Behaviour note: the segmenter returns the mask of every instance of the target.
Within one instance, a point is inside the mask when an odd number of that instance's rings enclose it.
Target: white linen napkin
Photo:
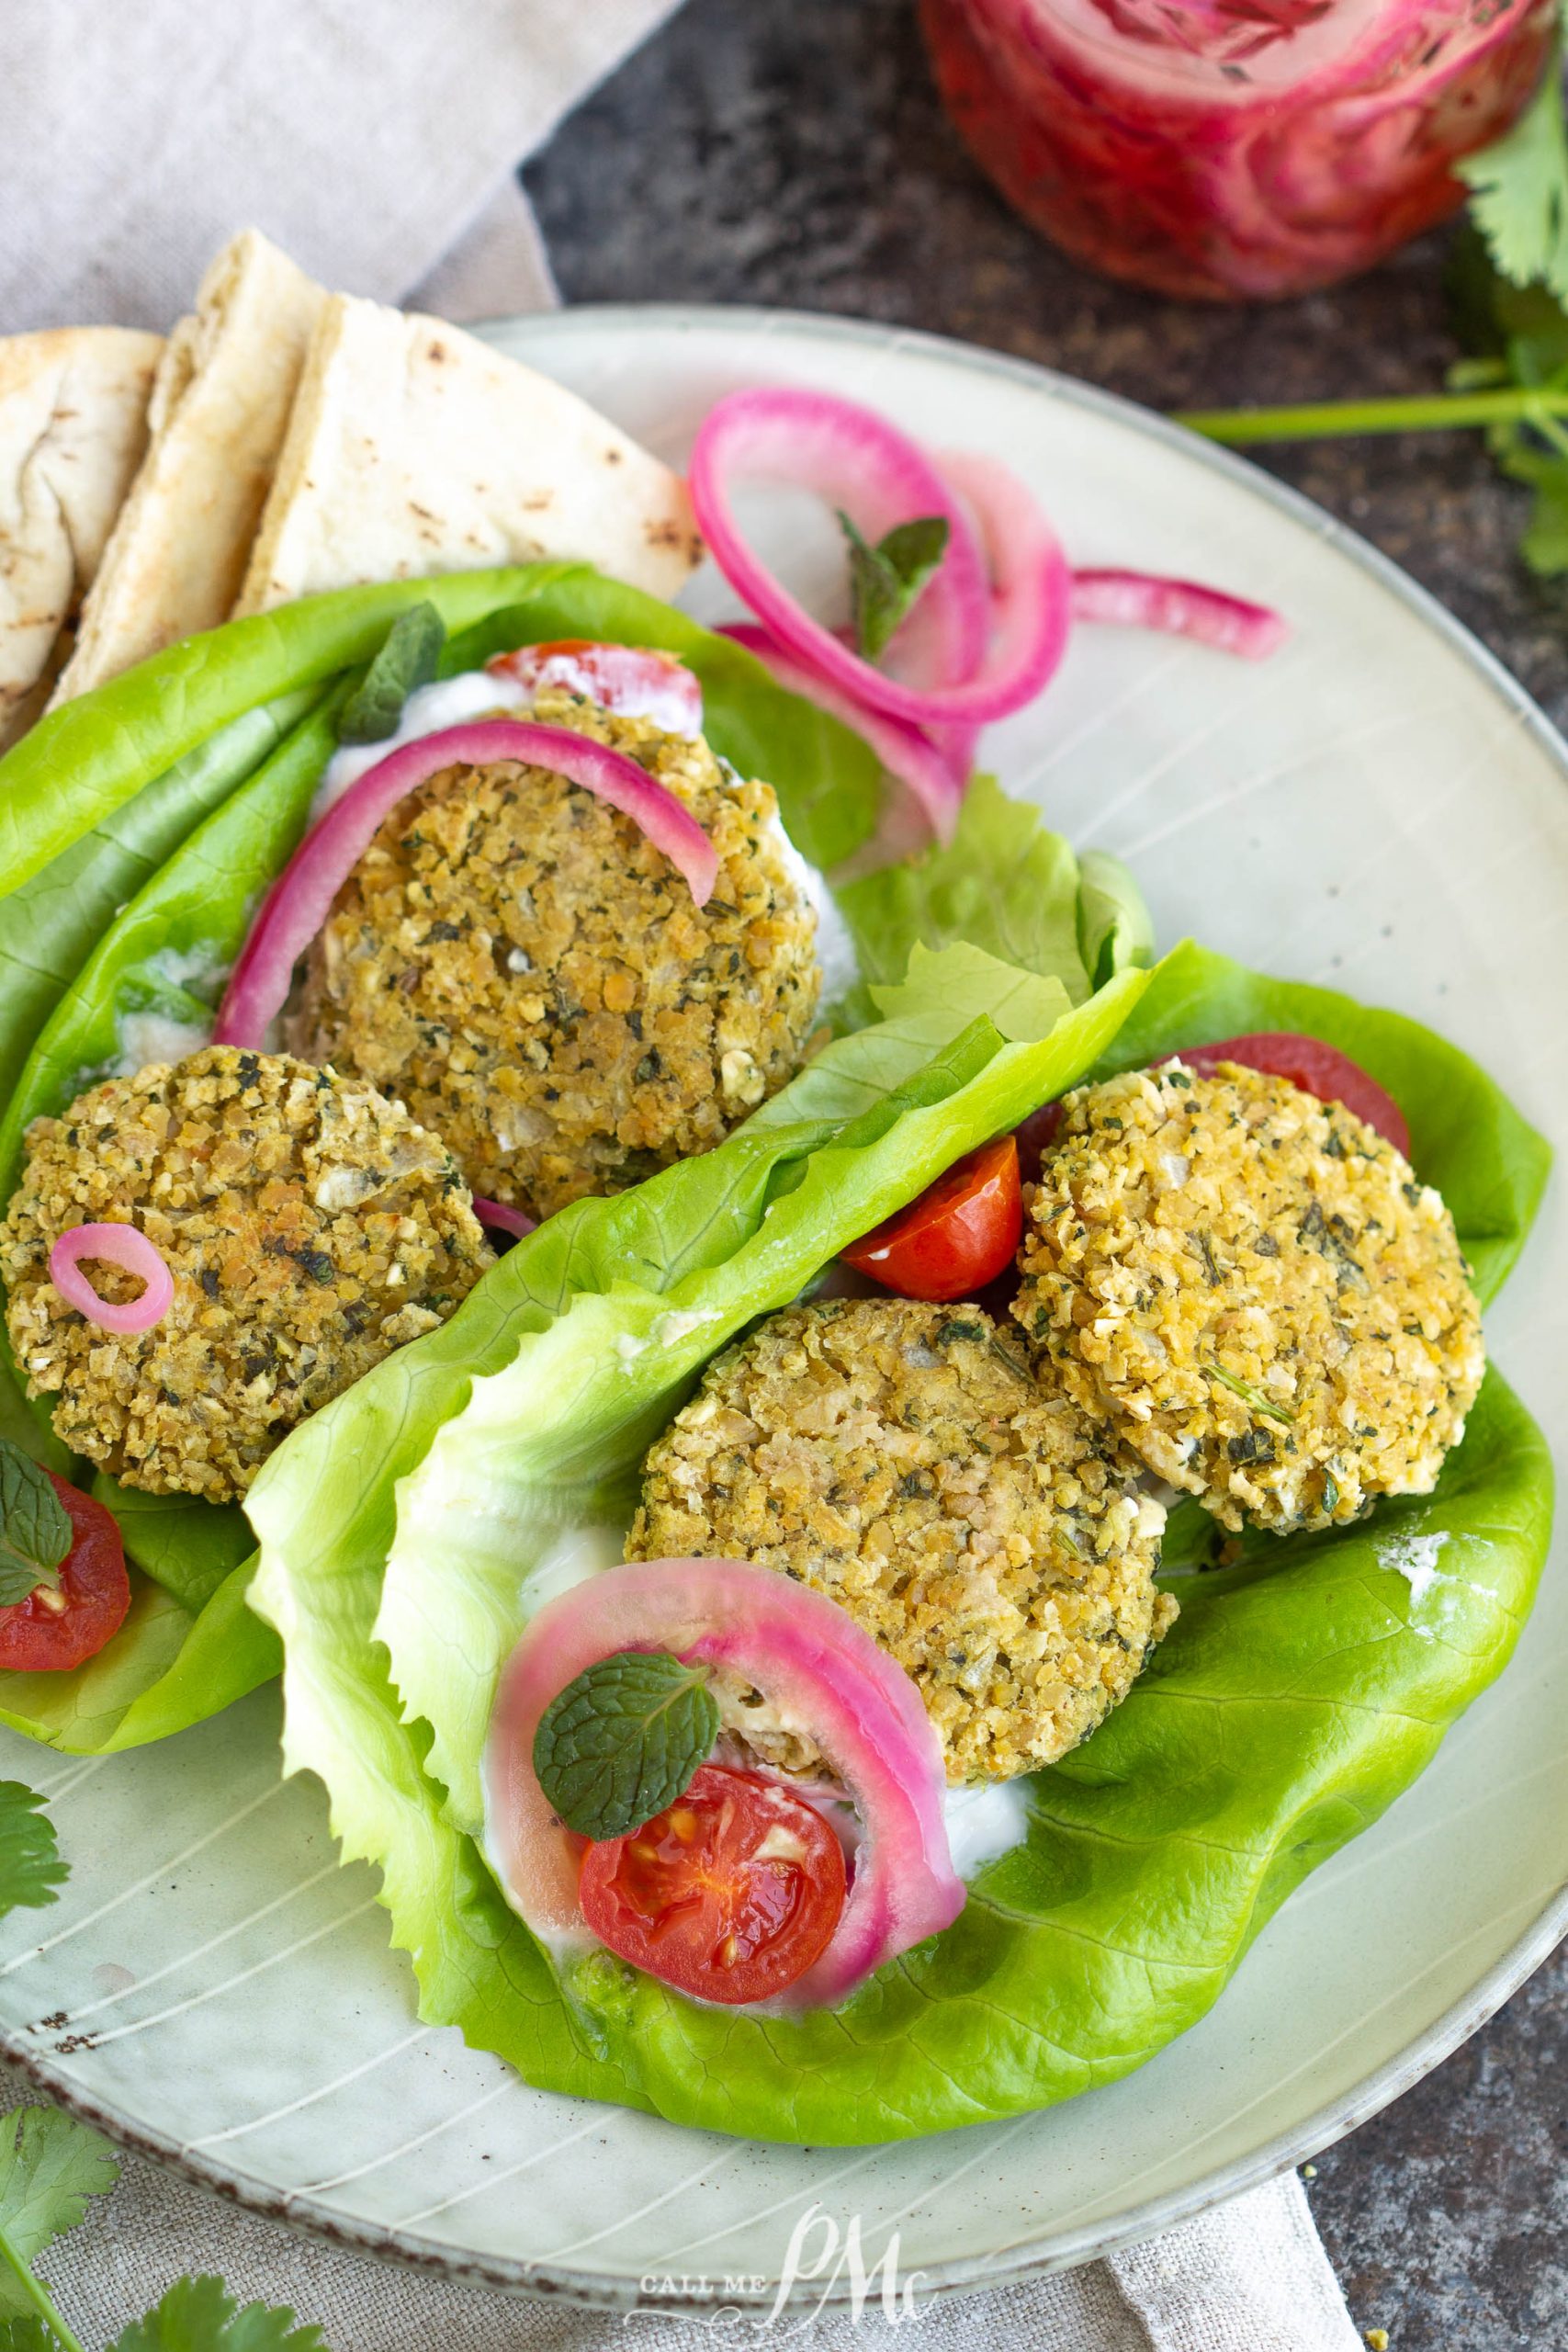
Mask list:
[[[672,0],[270,0],[264,8],[238,0],[139,0],[107,10],[98,0],[5,0],[0,40],[0,333],[91,322],[165,327],[186,309],[209,258],[242,224],[258,224],[322,283],[465,320],[550,304],[556,289],[514,169],[597,80],[679,4]],[[584,2352],[626,2341],[687,2352],[779,2339],[829,2352],[886,2338],[881,2316],[722,2328],[648,2314],[634,2321],[467,2289],[298,2238],[130,2155],[118,2188],[39,2265],[88,2352],[113,2338],[181,2274],[218,2268],[239,2298],[286,2303],[320,2324],[335,2352]],[[1289,2175],[1143,2246],[1046,2279],[922,2307],[915,2336],[932,2352],[983,2352],[998,2341],[1029,2352],[1356,2352],[1359,2343],[1295,2178]],[[0,2066],[0,2107],[34,2097],[20,2074]]]

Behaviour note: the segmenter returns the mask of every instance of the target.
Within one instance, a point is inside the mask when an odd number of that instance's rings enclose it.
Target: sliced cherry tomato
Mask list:
[[[1408,1160],[1412,1152],[1408,1125],[1397,1103],[1363,1069],[1338,1050],[1313,1037],[1295,1033],[1255,1033],[1182,1051],[1177,1058],[1198,1074],[1212,1075],[1222,1062],[1233,1062],[1288,1080],[1323,1102],[1341,1103],[1390,1142]]]
[[[587,1846],[581,1864],[579,1898],[587,1924],[609,1949],[677,1990],[729,2006],[759,2000],[782,1991],[806,1973],[827,1947],[844,1906],[846,1878],[842,1848],[822,1815],[804,1800],[760,1774],[705,1764],[680,1800],[633,1833]]]
[[[971,1296],[1010,1263],[1022,1233],[1022,1210],[1018,1148],[1015,1137],[1009,1134],[962,1158],[916,1199],[841,1253],[847,1264],[900,1295],[938,1304]]]
[[[60,1567],[59,1588],[40,1585],[23,1600],[0,1609],[0,1668],[21,1671],[65,1670],[77,1667],[102,1649],[121,1625],[130,1606],[130,1588],[119,1527],[109,1510],[52,1473],[47,1473],[72,1523],[73,1542]]]
[[[550,685],[581,695],[622,715],[644,717],[668,732],[691,737],[700,732],[704,719],[703,691],[699,678],[671,654],[653,649],[569,639],[525,646],[492,658],[487,666],[491,673],[510,676],[530,690]]]

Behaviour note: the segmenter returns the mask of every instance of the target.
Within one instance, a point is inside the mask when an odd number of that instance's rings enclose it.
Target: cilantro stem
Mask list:
[[[64,2352],[85,2352],[82,2343],[62,2318],[44,2285],[19,2256],[4,2232],[0,2232],[0,2254],[39,2314],[44,2325]]]
[[[1545,422],[1554,415],[1568,415],[1568,390],[1509,386],[1502,389],[1339,402],[1178,413],[1172,420],[1217,441],[1235,446],[1265,442]]]

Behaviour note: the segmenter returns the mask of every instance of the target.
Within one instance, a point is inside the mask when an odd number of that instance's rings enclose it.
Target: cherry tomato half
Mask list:
[[[842,1848],[824,1816],[801,1798],[758,1774],[707,1764],[698,1770],[682,1798],[634,1833],[587,1846],[580,1874],[580,1904],[589,1926],[609,1949],[677,1990],[729,2006],[759,2000],[783,1990],[804,1974],[828,1945],[843,1908],[846,1883]]]
[[[1221,1062],[1230,1061],[1288,1080],[1325,1102],[1338,1102],[1391,1143],[1407,1160],[1412,1153],[1409,1127],[1397,1103],[1363,1069],[1338,1050],[1313,1037],[1294,1033],[1255,1033],[1182,1051],[1177,1058],[1198,1074],[1212,1075]]]
[[[23,1672],[73,1669],[101,1650],[118,1629],[129,1611],[130,1593],[119,1528],[109,1510],[53,1474],[47,1473],[73,1525],[73,1547],[61,1564],[59,1588],[41,1585],[21,1601],[0,1609],[0,1668]]]
[[[960,1159],[916,1199],[840,1253],[848,1265],[900,1295],[938,1304],[972,1296],[1010,1262],[1022,1233],[1022,1209],[1018,1148],[1014,1137],[1009,1134]]]
[[[528,689],[552,686],[582,695],[606,708],[626,715],[645,717],[669,732],[690,736],[700,732],[704,721],[701,681],[672,655],[657,650],[577,639],[566,639],[525,646],[492,658],[486,667],[492,673],[510,676]]]

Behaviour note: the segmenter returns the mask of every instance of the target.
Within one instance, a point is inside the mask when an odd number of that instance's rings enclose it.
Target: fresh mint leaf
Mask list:
[[[82,2221],[87,2199],[112,2189],[118,2174],[118,2160],[110,2143],[96,2132],[52,2108],[27,2107],[0,2120],[0,2314],[15,2320],[39,2317],[68,2346],[75,2343],[57,2316],[45,2288],[32,2275],[31,2263],[47,2245]]]
[[[240,2308],[220,2279],[209,2274],[176,2280],[151,2312],[121,2332],[108,2352],[326,2352],[325,2340],[315,2324],[297,2324],[294,2311],[253,2302]]]
[[[42,1811],[42,1797],[17,1781],[0,1781],[0,1917],[16,1908],[43,1908],[57,1899],[57,1889],[69,1873],[59,1855],[53,1826]]]
[[[408,696],[434,677],[446,640],[446,627],[434,605],[423,602],[403,612],[393,623],[359,687],[344,705],[339,721],[339,741],[362,745],[383,741],[395,734]]]
[[[635,1830],[681,1796],[711,1751],[720,1725],[717,1706],[706,1684],[706,1673],[662,1652],[626,1651],[597,1661],[567,1685],[545,1711],[536,1733],[533,1761],[544,1794],[568,1828],[598,1841]]]
[[[1498,269],[1517,286],[1540,283],[1568,302],[1568,133],[1564,123],[1562,41],[1558,42],[1534,100],[1505,137],[1454,164],[1455,175],[1472,189],[1471,215],[1485,239]]]
[[[58,1589],[60,1565],[72,1548],[72,1523],[50,1478],[40,1464],[10,1440],[0,1436],[0,1608],[22,1601],[41,1583]]]
[[[874,547],[869,546],[848,514],[840,509],[838,518],[849,547],[852,607],[857,649],[863,659],[874,662],[884,650],[943,559],[949,536],[949,524],[943,516],[915,518],[895,526]]]

